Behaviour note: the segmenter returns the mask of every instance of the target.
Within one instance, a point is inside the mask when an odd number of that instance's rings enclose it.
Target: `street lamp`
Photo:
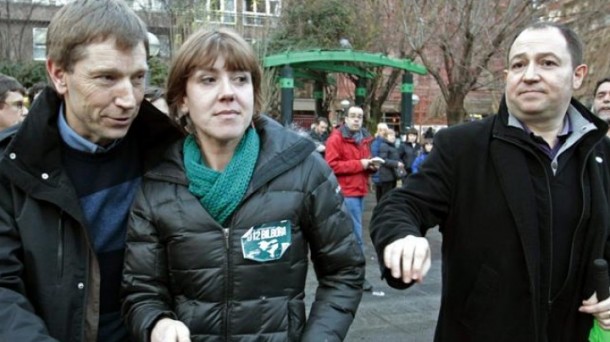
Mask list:
[[[149,47],[149,53],[150,57],[156,57],[159,55],[160,49],[160,42],[156,35],[150,32],[147,32],[147,35]]]
[[[351,103],[348,99],[345,99],[341,101],[340,104],[343,109],[344,115],[346,115]]]
[[[419,103],[420,98],[416,94],[412,94],[412,105],[415,106]]]

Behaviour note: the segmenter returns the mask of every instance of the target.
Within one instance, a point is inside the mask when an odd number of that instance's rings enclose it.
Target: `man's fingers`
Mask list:
[[[403,282],[408,283],[412,282],[413,263],[414,255],[414,250],[416,246],[415,242],[414,237],[410,235],[403,239],[402,259],[400,267],[402,271],[402,278]]]
[[[413,262],[411,267],[412,271],[411,278],[412,280],[421,281],[427,272],[426,265],[430,257],[430,253],[428,241],[424,238],[414,238],[414,246]]]
[[[427,239],[419,240],[415,249],[413,260],[413,274],[411,275],[411,279],[421,282],[424,278],[428,272],[430,268],[430,250]]]
[[[385,267],[390,270],[392,277],[400,279],[405,283],[409,283],[414,280],[421,281],[430,269],[431,263],[430,247],[427,239],[410,235],[406,237],[395,241],[388,245],[384,250],[384,254],[383,258]]]
[[[188,328],[182,322],[178,322],[181,324],[176,324],[177,341],[180,342],[191,342],[190,337],[190,332]]]
[[[393,278],[401,278],[401,271],[400,267],[402,252],[402,240],[404,239],[399,239],[390,244],[385,248],[384,253],[384,264],[386,268],[390,269]]]

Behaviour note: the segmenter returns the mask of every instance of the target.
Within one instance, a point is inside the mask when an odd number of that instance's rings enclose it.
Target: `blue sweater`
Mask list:
[[[96,254],[100,270],[101,281],[100,296],[100,316],[98,341],[124,341],[129,337],[120,315],[120,299],[119,294],[122,272],[128,214],[141,178],[142,167],[138,156],[136,143],[125,140],[116,145],[108,152],[95,154],[76,150],[64,144],[62,151],[62,162],[79,198],[86,221],[88,234]]]

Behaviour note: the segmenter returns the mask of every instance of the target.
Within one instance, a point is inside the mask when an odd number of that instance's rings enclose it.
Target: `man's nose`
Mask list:
[[[118,87],[117,94],[115,100],[116,105],[125,109],[131,109],[136,107],[137,103],[135,92],[136,90],[131,81],[131,80],[127,78],[121,82],[117,85]]]
[[[537,80],[539,75],[538,73],[538,69],[536,68],[535,63],[529,63],[525,69],[524,74],[523,76],[524,80],[529,81]]]

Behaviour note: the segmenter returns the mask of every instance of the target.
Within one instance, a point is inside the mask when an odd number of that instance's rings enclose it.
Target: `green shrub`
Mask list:
[[[167,63],[163,60],[157,57],[152,57],[148,59],[149,73],[149,84],[147,85],[154,86],[164,88],[166,80],[168,75],[169,67]]]
[[[41,61],[31,61],[23,63],[22,62],[6,61],[2,61],[0,64],[0,73],[13,77],[19,81],[23,85],[27,88],[38,82],[47,82],[45,62]]]

